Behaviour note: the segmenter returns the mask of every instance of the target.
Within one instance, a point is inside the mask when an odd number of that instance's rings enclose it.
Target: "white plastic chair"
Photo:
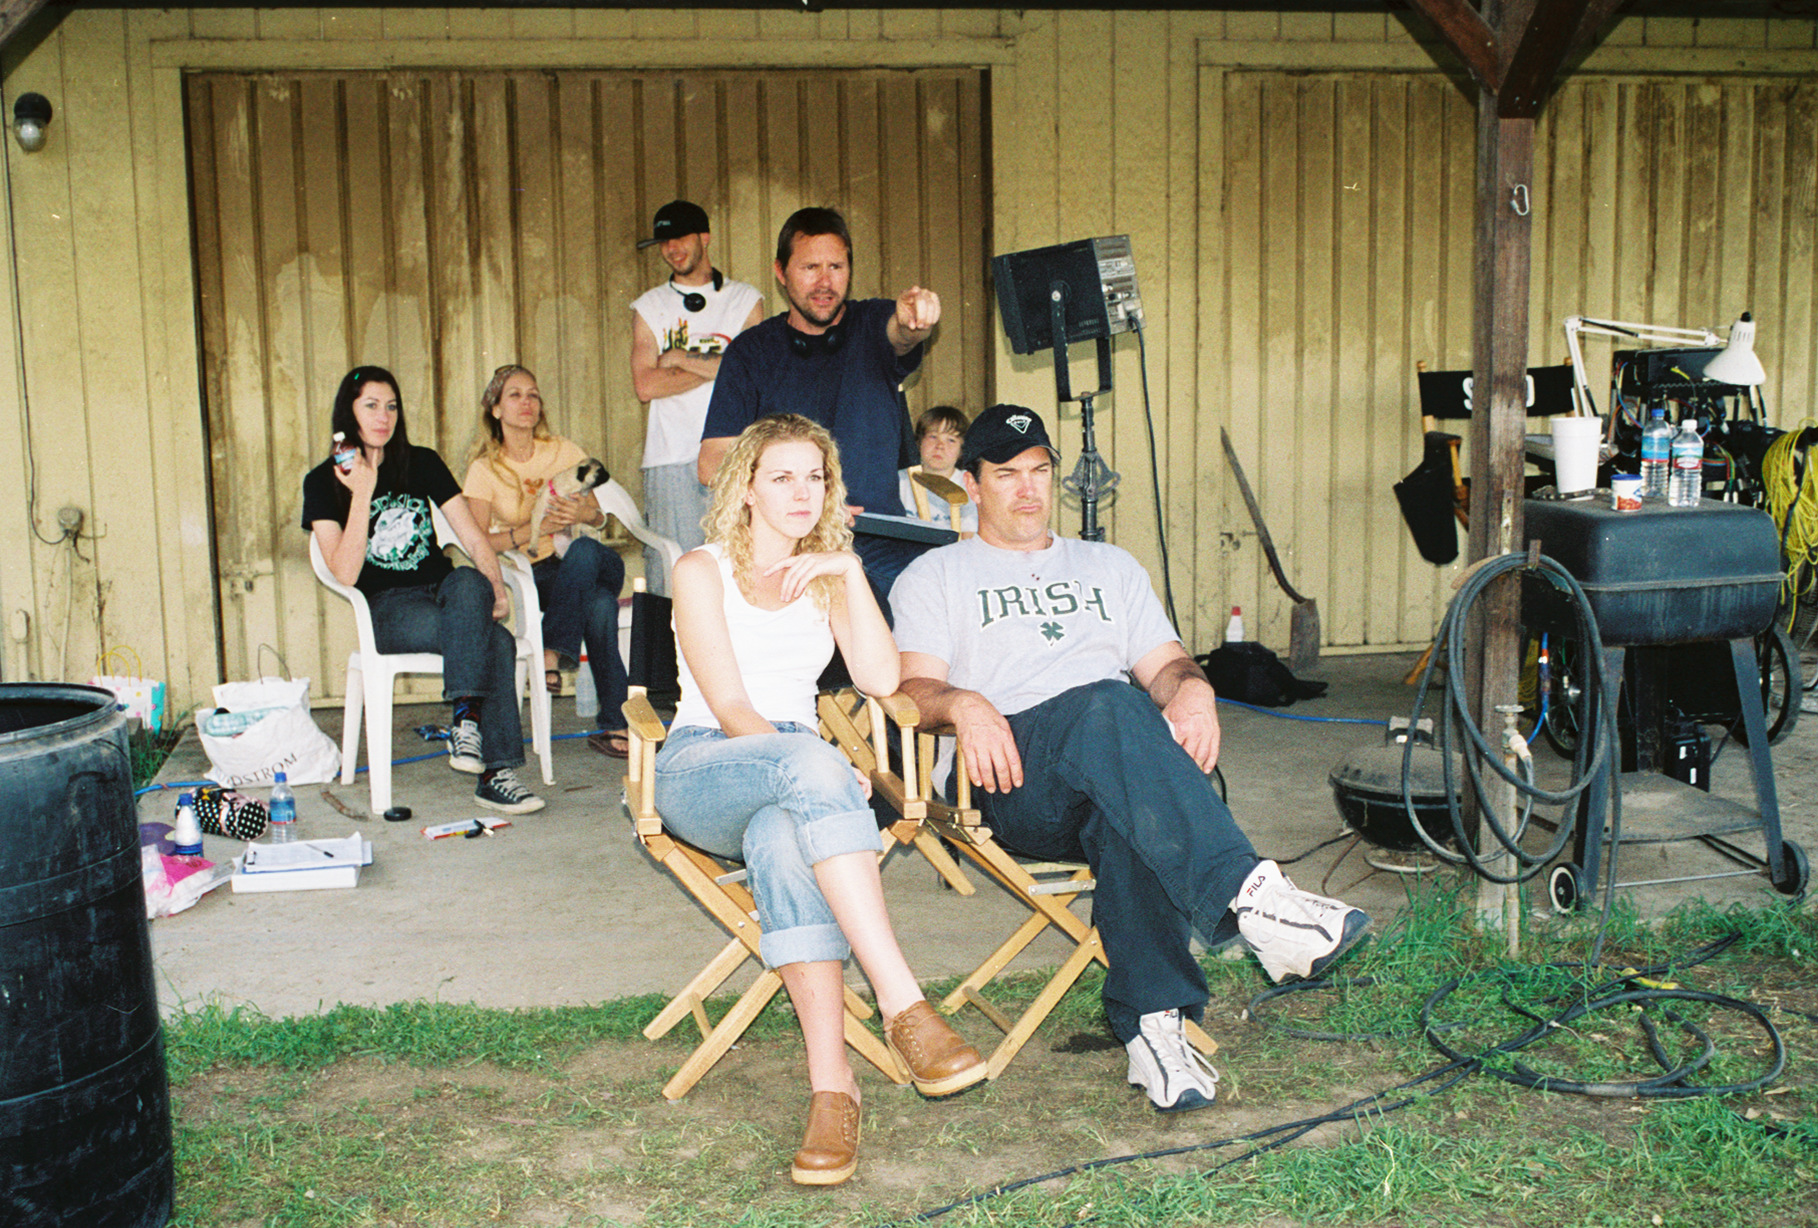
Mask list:
[[[443,674],[443,659],[439,653],[380,653],[377,649],[368,601],[358,589],[342,583],[330,572],[313,533],[310,538],[311,566],[320,582],[349,602],[355,618],[358,650],[349,654],[346,672],[341,784],[353,784],[362,719],[366,722],[371,806],[376,815],[392,806],[391,741],[395,680],[399,674]],[[513,599],[516,649],[516,692],[520,699],[529,691],[533,749],[540,760],[544,785],[553,784],[551,745],[551,702],[544,680],[540,603],[527,564],[519,554],[500,555],[501,571]],[[439,547],[460,543],[438,507],[431,509]]]
[[[682,553],[678,543],[650,529],[628,492],[614,479],[609,479],[594,490],[595,497],[604,512],[617,518],[634,539],[655,550],[661,555],[667,573],[671,574]]]

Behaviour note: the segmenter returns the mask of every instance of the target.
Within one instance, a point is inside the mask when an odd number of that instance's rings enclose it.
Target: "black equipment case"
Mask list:
[[[1648,501],[1638,511],[1616,512],[1605,495],[1591,500],[1525,500],[1525,538],[1540,543],[1541,552],[1559,562],[1584,587],[1606,646],[1656,645],[1753,637],[1765,630],[1774,615],[1782,579],[1778,538],[1772,519],[1760,510],[1708,499],[1686,509]],[[1575,625],[1562,592],[1542,575],[1524,575],[1522,614],[1524,624],[1535,630],[1570,632]]]

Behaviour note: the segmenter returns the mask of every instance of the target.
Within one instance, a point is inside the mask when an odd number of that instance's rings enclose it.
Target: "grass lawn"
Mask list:
[[[945,1225],[1745,1225],[1762,1228],[1818,1223],[1818,970],[1818,920],[1799,903],[1725,912],[1692,907],[1651,928],[1619,912],[1607,931],[1602,968],[1585,971],[1595,921],[1538,921],[1518,964],[1467,925],[1468,906],[1446,888],[1424,887],[1406,912],[1346,961],[1343,982],[1254,1002],[1268,986],[1253,960],[1209,959],[1208,1031],[1219,1041],[1220,1101],[1202,1113],[1158,1116],[1124,1079],[1124,1053],[1108,1036],[1089,975],[997,1082],[933,1103],[861,1066],[865,1118],[858,1176],[837,1189],[802,1191],[787,1176],[807,1105],[799,1036],[783,998],[683,1102],[664,1102],[658,1089],[690,1049],[683,1028],[657,1043],[639,1034],[660,998],[515,1013],[424,1002],[285,1020],[204,1009],[166,1027],[176,1123],[177,1225],[209,1226],[787,1225],[896,1223],[961,1202],[932,1221]],[[982,1042],[994,1032],[969,1011],[955,1025]],[[1448,1062],[1427,1032],[1468,1061],[1407,1088]],[[1570,1081],[1613,1095],[1541,1090]],[[1644,1098],[1623,1093],[1648,1080],[1661,1084]],[[1529,1031],[1535,1043],[1497,1052]]]

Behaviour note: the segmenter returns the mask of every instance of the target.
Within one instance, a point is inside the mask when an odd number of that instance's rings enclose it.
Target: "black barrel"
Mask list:
[[[168,1090],[145,910],[126,723],[110,693],[96,688],[53,684],[0,684],[0,1227],[137,1228],[167,1224],[172,1205],[173,1163]]]

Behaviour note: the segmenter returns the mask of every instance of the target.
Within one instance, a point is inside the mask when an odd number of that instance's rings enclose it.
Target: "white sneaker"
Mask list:
[[[480,730],[476,721],[470,719],[457,722],[451,727],[449,745],[450,767],[460,772],[477,775],[483,772],[485,767],[482,757],[482,740]]]
[[[1219,1075],[1206,1059],[1187,1042],[1180,1011],[1172,1009],[1143,1015],[1139,1021],[1140,1031],[1126,1046],[1129,1057],[1128,1082],[1143,1087],[1158,1112],[1178,1112],[1209,1107],[1214,1102]]]
[[[1274,982],[1313,977],[1324,971],[1364,934],[1371,920],[1361,909],[1296,888],[1273,860],[1260,861],[1229,906],[1236,913],[1241,934]]]

